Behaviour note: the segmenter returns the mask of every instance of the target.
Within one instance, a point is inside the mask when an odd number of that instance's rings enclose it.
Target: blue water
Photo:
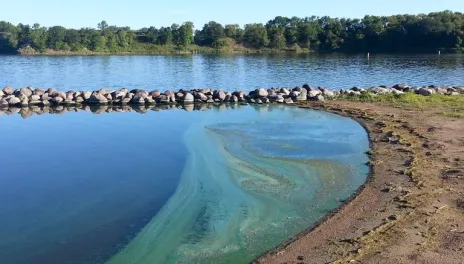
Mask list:
[[[433,54],[393,55],[371,54],[371,59],[367,60],[365,55],[357,55],[329,54],[325,55],[305,54],[287,54],[255,55],[223,54],[219,55],[140,56],[102,56],[36,57],[0,56],[0,87],[10,85],[16,88],[28,86],[47,88],[53,87],[64,90],[95,90],[105,87],[113,89],[125,88],[137,88],[167,90],[202,88],[222,89],[228,91],[242,90],[247,91],[263,87],[292,87],[306,83],[316,86],[325,86],[333,89],[348,88],[355,86],[365,87],[377,85],[393,85],[397,83],[406,83],[412,85],[464,85],[464,54],[444,54],[440,56]]]
[[[326,113],[283,106],[236,106],[236,109],[214,108],[208,111],[187,112],[181,109],[148,112],[144,114],[132,112],[94,114],[86,112],[68,112],[64,114],[45,114],[24,119],[18,114],[0,116],[0,160],[0,263],[153,263],[244,263],[308,227],[351,195],[366,180],[368,142],[366,133],[360,125],[350,119]]]

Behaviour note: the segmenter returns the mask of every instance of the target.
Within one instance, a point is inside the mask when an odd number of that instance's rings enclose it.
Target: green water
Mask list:
[[[184,135],[188,156],[177,190],[162,209],[126,247],[107,262],[111,264],[142,263],[246,263],[263,252],[275,246],[308,227],[338,205],[363,183],[367,175],[366,158],[364,153],[368,148],[367,138],[363,129],[352,120],[329,114],[294,108],[272,107],[258,109],[245,115],[242,111],[225,115],[219,113],[207,114],[198,122],[191,125]]]

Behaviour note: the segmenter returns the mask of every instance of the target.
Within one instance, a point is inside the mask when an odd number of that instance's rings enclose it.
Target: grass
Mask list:
[[[442,111],[440,114],[444,116],[458,118],[464,118],[464,95],[452,96],[438,94],[430,96],[423,96],[412,93],[398,94],[387,94],[375,95],[367,93],[357,96],[352,96],[346,95],[342,96],[342,99],[353,101],[370,102],[378,102],[400,108],[411,109],[428,109],[435,108]]]

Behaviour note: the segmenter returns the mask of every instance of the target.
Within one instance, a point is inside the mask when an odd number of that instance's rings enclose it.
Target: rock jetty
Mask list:
[[[400,94],[411,92],[424,96],[429,96],[435,94],[440,94],[452,96],[464,93],[464,86],[421,86],[411,87],[405,84],[398,84],[390,87],[386,86],[380,86],[365,88],[353,87],[349,89],[334,90],[322,87],[314,87],[307,84],[293,88],[271,88],[267,89],[261,88],[246,93],[241,91],[227,92],[221,90],[205,89],[182,90],[174,91],[167,90],[163,92],[156,90],[150,91],[139,89],[129,90],[125,88],[114,90],[104,88],[94,91],[62,91],[52,88],[46,89],[26,87],[18,89],[8,86],[0,90],[0,108],[36,106],[50,106],[99,105],[113,105],[117,106],[134,105],[156,105],[209,103],[241,103],[264,104],[274,103],[291,104],[295,102],[308,100],[323,101],[327,99],[335,99],[341,96],[355,96],[365,94],[373,95],[390,93],[395,94]]]

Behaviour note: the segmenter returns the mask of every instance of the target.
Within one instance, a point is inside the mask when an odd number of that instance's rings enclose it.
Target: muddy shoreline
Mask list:
[[[463,163],[460,157],[464,151],[464,137],[458,133],[464,130],[464,120],[437,116],[439,109],[403,109],[379,104],[344,101],[333,101],[325,103],[305,102],[299,106],[329,112],[352,118],[363,126],[368,133],[371,146],[371,172],[365,184],[349,199],[345,203],[322,219],[315,225],[300,233],[293,238],[263,254],[251,263],[409,263],[413,261],[421,263],[464,263],[464,229],[463,211],[459,202],[464,193],[459,187],[463,187]],[[445,177],[451,171],[453,177]]]

